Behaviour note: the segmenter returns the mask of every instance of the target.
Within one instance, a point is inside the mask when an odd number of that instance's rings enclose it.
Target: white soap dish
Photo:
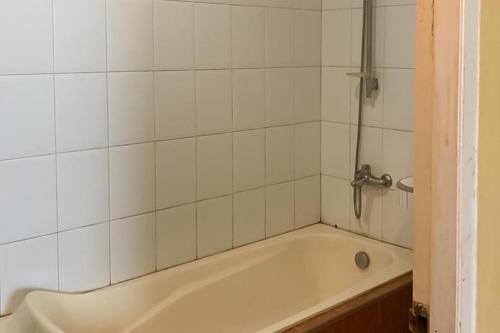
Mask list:
[[[398,181],[396,186],[398,190],[399,194],[399,196],[400,206],[407,210],[408,210],[411,204],[411,200],[414,192],[414,184],[413,177],[408,177],[402,179]]]
[[[399,190],[410,193],[414,193],[414,182],[413,177],[409,177],[399,180],[396,186]]]

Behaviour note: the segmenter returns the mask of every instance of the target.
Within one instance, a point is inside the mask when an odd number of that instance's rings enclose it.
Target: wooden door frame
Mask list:
[[[414,148],[415,164],[414,301],[426,305],[429,311],[430,332],[474,332],[475,318],[476,232],[477,220],[476,198],[477,180],[476,174],[477,166],[479,35],[479,0],[417,0],[416,110],[415,115],[415,143]]]

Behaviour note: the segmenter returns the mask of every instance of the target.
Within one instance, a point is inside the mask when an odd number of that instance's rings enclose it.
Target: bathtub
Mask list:
[[[318,224],[293,232],[123,283],[84,294],[69,294],[35,291],[28,294],[22,304],[13,315],[0,321],[0,333],[118,333],[211,332],[215,333],[280,332],[397,277],[411,271],[411,251],[361,237],[322,224]],[[359,251],[366,251],[370,257],[370,266],[362,271],[354,264],[354,256]]]

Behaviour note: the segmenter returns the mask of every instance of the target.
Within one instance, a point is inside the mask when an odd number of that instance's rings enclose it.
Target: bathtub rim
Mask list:
[[[318,236],[327,238],[337,236],[354,239],[367,246],[372,246],[389,254],[394,260],[389,266],[389,275],[387,269],[376,272],[373,278],[363,281],[354,288],[342,292],[326,300],[256,332],[257,333],[284,332],[298,324],[340,305],[356,297],[360,296],[381,285],[410,272],[412,268],[411,259],[412,251],[402,247],[380,241],[339,229],[333,226],[321,223],[313,225],[275,236],[253,243],[245,245],[183,264],[138,277],[109,286],[81,293],[71,293],[47,291],[33,291],[26,295],[25,302],[29,303],[30,298],[43,294],[86,295],[91,293],[96,294],[138,283],[147,283],[153,279],[164,279],[171,275],[190,270],[194,266],[204,266],[233,257],[286,243],[300,238]],[[52,323],[41,311],[36,309],[31,309],[33,317],[45,328],[55,329]],[[11,315],[0,318],[0,325],[6,322],[13,316]],[[374,284],[373,280],[380,282]]]

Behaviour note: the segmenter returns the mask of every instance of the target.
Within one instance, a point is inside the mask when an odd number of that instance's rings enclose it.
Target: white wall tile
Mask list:
[[[112,221],[110,225],[110,255],[111,277],[111,283],[116,283],[140,276],[155,271],[155,213],[150,213],[133,217]]]
[[[97,149],[57,155],[57,185],[58,207],[58,226],[59,230],[66,230],[97,223],[106,222],[109,218],[109,212],[108,149]]]
[[[363,189],[363,216],[359,222],[353,216],[352,190],[347,179],[352,179],[357,130],[357,126],[350,126],[350,134],[347,129],[348,123],[355,125],[358,121],[359,79],[344,77],[346,73],[359,71],[361,39],[362,0],[323,0],[323,52],[322,65],[335,67],[323,67],[322,72],[322,129],[322,221],[377,239],[389,239],[398,244],[407,243],[409,226],[396,221],[402,213],[394,208],[394,200],[385,204],[392,191],[368,188]],[[370,164],[375,175],[379,176],[383,173],[389,173],[395,180],[412,174],[412,132],[413,124],[415,40],[415,11],[414,0],[382,0],[376,2],[374,22],[374,60],[377,67],[375,71],[379,82],[379,89],[373,97],[365,101],[363,108],[363,126],[361,135],[360,162]],[[347,150],[345,139],[349,136],[350,148]],[[350,60],[351,68],[346,67]],[[349,162],[344,158],[349,155]]]
[[[295,2],[295,0],[268,0],[268,6],[271,7],[292,8],[294,8]]]
[[[128,73],[110,73],[108,78],[109,132],[109,137],[110,145],[119,145],[145,142],[154,140],[155,123],[154,114],[154,76],[152,72],[130,72]]]
[[[91,73],[87,74],[61,74],[55,76],[55,95],[57,152],[106,147],[108,144],[107,85],[107,76],[103,73]]]
[[[383,168],[384,172],[390,174],[393,179],[393,189],[400,179],[413,175],[413,133],[409,132],[396,131],[392,130],[383,130]]]
[[[313,123],[308,123],[295,125],[295,168],[295,178],[300,178],[319,174],[321,170],[321,122],[315,122]]]
[[[415,101],[415,71],[412,69],[384,69],[384,81],[385,85],[384,96],[384,127],[389,128],[405,130],[413,130]]]
[[[340,179],[324,175],[321,176],[321,213],[322,221],[331,225],[335,225],[345,230],[350,230],[350,210],[352,210],[352,206],[350,205],[352,194],[352,189],[348,180]]]
[[[322,83],[321,87],[322,91],[321,98],[322,96],[322,120],[325,120],[338,122],[349,123],[350,121],[350,109],[351,79],[347,74],[352,71],[348,68],[330,67],[323,67],[322,72]]]
[[[385,8],[385,66],[389,67],[408,68],[415,68],[415,60],[416,44],[415,40],[416,30],[416,11],[415,6],[391,6]]]
[[[208,4],[195,4],[195,62],[196,68],[201,69],[231,68],[231,6]]]
[[[353,204],[352,201],[349,207],[351,218],[351,230],[352,232],[368,236],[377,239],[382,239],[382,227],[383,223],[382,208],[383,189],[372,187],[363,187],[362,192],[362,214],[359,220],[354,216]]]
[[[372,168],[372,174],[379,176],[386,172],[383,167],[383,159],[382,152],[383,148],[382,135],[383,129],[379,128],[366,127],[362,127],[361,132],[361,142],[359,155],[360,163],[359,168],[363,164],[369,164]],[[350,178],[354,178],[354,169],[356,149],[357,133],[357,126],[351,126],[351,147]]]
[[[75,72],[106,71],[106,9],[105,0],[89,0],[85,1],[75,0],[53,0],[54,14],[54,63],[56,72]]]
[[[362,8],[363,6],[363,0],[351,0],[351,8]],[[386,5],[385,2],[387,0],[374,0],[374,5],[377,7],[381,7]],[[395,1],[401,1],[399,0],[393,0]],[[407,1],[405,0],[400,0],[403,1]],[[388,0],[391,1],[393,1],[392,0]],[[342,1],[344,0],[340,0]]]
[[[322,174],[348,179],[350,175],[350,150],[349,146],[350,142],[350,125],[337,123],[323,122],[321,131],[322,141],[321,147],[322,151],[321,156],[321,166]]]
[[[234,194],[234,245],[238,246],[258,241],[265,238],[265,190],[263,188],[253,190]]]
[[[56,164],[54,156],[44,156],[31,158],[6,161],[0,162],[0,206],[0,243],[5,243],[52,233],[57,230],[56,191]]]
[[[91,290],[107,286],[110,282],[110,258],[109,253],[110,245],[109,223],[105,223],[97,225],[65,232],[58,234],[59,286],[61,291],[66,292],[78,292]]]
[[[196,204],[191,204],[183,206],[168,209],[157,212],[156,238],[157,269],[163,269],[190,261],[196,259]]]
[[[54,131],[54,104],[53,75],[22,75],[20,76],[0,76],[0,159],[6,159],[46,154],[55,152]]]
[[[212,70],[208,71],[198,71],[196,74],[196,95],[197,117],[197,124],[198,134],[213,134],[217,133],[228,132],[232,130],[232,89],[231,85],[232,79],[232,75],[230,70]]]
[[[295,13],[295,29],[294,52],[294,63],[298,66],[317,66],[321,65],[321,32],[322,28],[321,19],[321,11],[297,10]],[[301,2],[305,4],[304,0]]]
[[[284,233],[294,229],[294,182],[287,182],[267,187],[266,188],[266,236],[269,237]]]
[[[379,83],[379,87],[370,98],[366,97],[363,100],[362,124],[366,126],[382,127],[383,125],[384,92],[385,90],[384,71],[376,68],[375,73]],[[350,101],[351,109],[351,123],[358,124],[359,104],[360,82],[359,78],[351,78],[351,103]],[[354,68],[350,71],[355,72],[359,70]]]
[[[165,71],[165,72],[155,72],[155,108],[156,138],[162,140],[193,136],[196,134],[195,73],[190,71]]]
[[[322,21],[322,65],[333,66],[350,66],[350,53],[351,37],[350,33],[351,29],[351,10],[336,10],[334,11],[324,11]]]
[[[7,50],[0,55],[0,74],[25,74],[0,77],[0,154],[0,243],[24,244],[24,239],[60,233],[49,237],[56,261],[54,272],[56,290],[59,276],[61,290],[72,292],[97,288],[192,260],[203,256],[266,238],[266,215],[273,217],[267,235],[294,229],[294,209],[299,210],[300,225],[312,222],[319,208],[318,190],[310,178],[297,181],[298,192],[294,192],[295,178],[319,174],[319,125],[321,106],[321,0],[215,0],[183,1],[145,0],[19,0],[14,4],[0,3],[0,42]],[[7,290],[0,272],[1,299],[11,292],[10,286],[25,278],[8,277]],[[42,277],[40,281],[29,281],[21,288],[46,287]],[[32,279],[31,268],[37,269],[37,263],[28,262],[22,269]],[[269,185],[288,181],[270,189],[266,213],[266,177]],[[296,122],[299,141],[295,141]]]
[[[362,8],[363,6],[363,0],[351,0],[351,8]],[[378,0],[380,1],[375,1],[376,4],[380,3],[385,0]],[[342,3],[345,0],[341,0]],[[325,0],[327,1],[329,0]],[[336,0],[332,0],[334,1]]]
[[[377,66],[384,66],[384,40],[385,10],[382,6],[378,8],[374,9],[373,21],[373,49],[372,56],[373,63]],[[363,17],[362,12],[362,8],[357,9],[353,9],[351,19],[351,65],[359,68],[361,59],[362,26]]]
[[[233,163],[234,169],[234,191],[240,191],[264,186],[265,180],[265,129],[259,129],[257,130],[247,131],[234,133],[233,140],[233,153],[234,159]]]
[[[3,288],[0,289],[1,303],[0,315],[4,315],[12,313],[21,302],[26,294],[33,289],[41,289],[57,291],[58,287],[57,235],[50,235],[44,237],[36,238],[1,246],[0,249],[0,279]]]
[[[413,247],[413,211],[414,213],[413,204],[413,195],[410,195],[409,205],[408,209],[400,205],[400,196],[399,191],[385,191],[383,199],[383,240],[395,244],[409,248]]]
[[[232,4],[241,5],[262,6],[266,6],[267,4],[267,0],[232,0]]]
[[[323,10],[336,9],[346,9],[351,8],[351,1],[353,0],[323,0]]]
[[[416,0],[384,0],[384,5],[386,6],[401,5],[405,5],[416,4]]]
[[[155,143],[142,144],[110,148],[109,156],[110,164],[110,213],[111,219],[115,219],[143,213],[155,211]]]
[[[188,139],[183,139],[158,142],[156,145],[157,150],[156,163],[156,189],[157,193],[156,198],[156,205],[157,209],[170,207],[182,204],[196,201],[196,138],[190,138]]]
[[[231,2],[231,0],[201,0],[197,2],[201,2],[210,3],[225,4],[230,4]]]
[[[300,228],[320,222],[321,218],[321,184],[320,175],[295,181],[295,227]]]
[[[281,9],[274,8],[266,10],[266,67],[274,67],[293,66],[294,44],[294,11],[289,9]]]
[[[197,163],[198,199],[205,199],[230,193],[232,192],[232,134],[221,134],[219,135],[205,136],[197,138]]]
[[[282,127],[266,128],[266,184],[273,184],[293,179],[294,175],[294,126],[286,126]]]
[[[232,66],[238,68],[245,68],[264,67],[265,63],[265,8],[259,7],[254,7],[234,6],[232,10]]]
[[[265,127],[265,69],[245,69],[243,70],[233,70],[233,126],[234,130],[241,130]]]
[[[18,1],[0,1],[0,43],[2,46],[2,52],[0,52],[0,74],[8,74],[48,73],[53,71],[53,41],[52,18],[52,0],[20,0]]]
[[[155,69],[163,70],[176,69],[190,69],[194,67],[194,3],[186,2],[166,1],[154,0],[154,9]]]
[[[262,6],[266,6],[267,4],[267,0],[232,0],[232,4],[241,5]]]
[[[152,0],[107,0],[106,4],[107,20],[107,44],[108,70],[114,71],[141,70],[149,70],[153,68],[153,5]]]
[[[288,124],[294,122],[294,70],[291,68],[276,68],[272,69],[266,69],[266,126],[272,126]]]
[[[306,68],[295,68],[294,91],[295,89],[294,98],[294,122],[302,122],[320,120],[321,116],[321,69],[318,67],[310,67]]]
[[[208,200],[199,202],[197,206],[197,239],[198,257],[204,257],[232,248],[232,195]]]
[[[295,0],[295,8],[308,9],[314,9],[318,10],[322,9],[322,0]]]

